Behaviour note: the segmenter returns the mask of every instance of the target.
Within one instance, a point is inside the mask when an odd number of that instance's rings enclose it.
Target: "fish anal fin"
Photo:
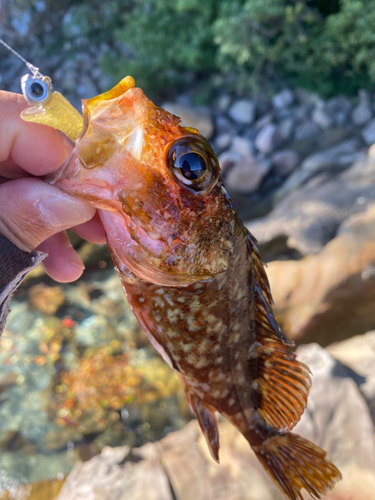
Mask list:
[[[192,411],[195,415],[205,438],[212,457],[219,464],[219,435],[214,408],[204,404],[197,398],[186,392],[189,405]]]
[[[284,434],[280,433],[267,439],[258,446],[253,446],[254,451],[265,469],[290,500],[304,500],[300,489],[304,488],[313,498],[318,499],[332,489],[336,482],[342,478],[341,473],[333,463],[326,458],[326,452],[307,440],[295,434],[290,433]]]
[[[296,355],[289,352],[284,344],[278,341],[263,339],[262,343],[258,342],[253,348],[252,355],[252,364],[254,368],[254,379],[253,386],[256,409],[261,420],[266,424],[277,429],[290,430],[299,420],[303,413],[307,403],[307,398],[311,383],[309,367],[296,360]]]

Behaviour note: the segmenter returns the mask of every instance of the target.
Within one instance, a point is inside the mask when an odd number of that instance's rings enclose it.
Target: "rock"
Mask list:
[[[289,140],[292,136],[293,134],[294,124],[295,124],[293,118],[284,118],[278,125],[278,132],[283,141]]]
[[[348,118],[350,112],[352,108],[352,104],[349,98],[342,96],[337,96],[330,98],[327,102],[327,109],[332,115],[337,126],[344,126]]]
[[[218,156],[218,160],[220,165],[221,171],[224,173],[228,171],[236,165],[240,165],[243,161],[243,157],[237,152],[231,149],[227,151],[225,151]]]
[[[216,119],[215,125],[217,134],[232,133],[234,128],[232,124],[228,119],[223,116],[219,115]]]
[[[375,330],[362,335],[356,336],[344,341],[330,345],[327,349],[330,354],[344,364],[349,367],[359,375],[365,379],[359,386],[361,392],[365,398],[369,407],[374,422],[375,424],[375,373],[374,369],[375,363]]]
[[[255,150],[252,141],[244,137],[238,136],[234,136],[232,142],[231,149],[242,156],[246,159],[254,159]]]
[[[239,500],[285,500],[284,496],[263,469],[244,437],[229,423],[219,416],[220,452],[220,465],[212,460],[205,441],[196,421],[191,422],[182,430],[172,433],[157,443],[149,443],[139,448],[120,447],[103,449],[101,454],[84,463],[78,463],[67,478],[56,500],[109,500],[113,498],[120,500],[137,500],[141,498],[157,500],[207,500],[208,496],[218,500],[234,499]],[[308,364],[312,371],[313,382],[306,411],[295,429],[297,433],[324,448],[328,455],[342,471],[343,479],[325,499],[349,498],[353,500],[375,500],[375,446],[373,436],[373,427],[367,405],[358,388],[358,382],[362,380],[357,374],[333,358],[328,352],[317,345],[313,344],[297,348],[298,359]]]
[[[212,138],[214,127],[211,112],[208,107],[194,107],[188,106],[188,107],[177,104],[167,102],[161,106],[171,113],[181,118],[181,125],[183,126],[196,128],[202,135],[208,139]]]
[[[229,147],[231,143],[232,137],[233,136],[229,133],[223,133],[221,134],[216,136],[215,141],[215,147],[219,150],[221,151]]]
[[[350,169],[333,179],[329,179],[326,175],[321,175],[309,181],[306,185],[290,194],[279,202],[270,214],[247,224],[248,229],[253,233],[258,240],[263,251],[267,253],[271,252],[273,258],[277,258],[272,249],[273,243],[283,238],[286,243],[285,249],[293,249],[302,255],[318,253],[329,240],[334,237],[339,226],[351,214],[363,212],[375,201],[375,159],[368,159],[353,165]],[[288,178],[287,182],[299,175],[304,176],[304,170],[298,169]]]
[[[231,118],[236,122],[242,124],[250,124],[254,122],[255,116],[256,107],[254,102],[250,100],[242,99],[234,102],[229,109],[228,113]]]
[[[277,93],[276,93],[272,99],[273,106],[276,108],[284,108],[290,106],[294,101],[294,96],[293,92],[289,89],[285,89],[281,91]]]
[[[317,172],[328,169],[340,170],[347,167],[356,160],[364,155],[356,156],[361,146],[359,139],[353,138],[353,139],[349,139],[331,148],[313,154],[306,158],[302,163],[302,168],[313,172]]]
[[[228,189],[241,193],[250,193],[257,189],[261,181],[270,169],[270,162],[266,160],[255,159],[254,154],[254,147],[252,141],[244,137],[238,136],[233,138],[230,150],[223,152],[218,158],[222,171],[226,173],[225,181]]]
[[[291,172],[292,172],[299,162],[299,155],[295,151],[291,150],[283,150],[285,151],[280,151],[273,154],[271,158],[271,164],[273,168],[275,173],[282,176],[287,176]]]
[[[327,111],[325,106],[323,102],[317,105],[314,109],[312,113],[312,119],[317,125],[323,129],[326,129],[332,127],[333,123],[333,119]]]
[[[259,151],[266,154],[270,154],[281,144],[282,140],[279,134],[277,126],[273,124],[268,124],[261,129],[256,137],[255,141],[255,145]]]
[[[374,270],[375,254],[375,205],[371,205],[366,212],[352,216],[342,223],[335,237],[316,256],[309,256],[297,261],[274,261],[268,265],[268,276],[271,286],[275,303],[275,314],[287,336],[299,343],[317,342],[324,346],[370,330],[375,328],[375,274]]]
[[[294,135],[295,139],[299,141],[316,135],[319,133],[320,129],[314,121],[308,120],[297,126],[297,127]]]
[[[366,144],[368,145],[372,145],[375,141],[375,119],[372,119],[366,126],[362,131],[362,137]]]
[[[308,365],[312,372],[312,384],[305,413],[293,431],[316,443],[326,451],[329,457],[341,471],[343,478],[328,495],[323,498],[329,500],[346,499],[359,500],[364,499],[375,500],[375,452],[374,429],[368,406],[360,391],[362,377],[331,357],[327,351],[316,344],[300,346],[297,350],[298,359]]]
[[[255,191],[264,177],[269,171],[271,166],[269,161],[265,160],[257,160],[253,159],[246,162],[242,160],[232,167],[228,173],[225,180],[226,185],[229,191],[233,190],[242,193],[250,193]]]
[[[365,124],[371,119],[372,115],[372,110],[371,101],[368,93],[364,90],[359,90],[359,103],[354,109],[352,113],[352,120],[354,124],[360,126]]]
[[[231,96],[227,94],[222,94],[217,100],[216,106],[219,112],[226,112],[231,104],[232,98]]]
[[[255,122],[254,127],[257,130],[259,130],[268,125],[272,123],[274,118],[274,114],[271,112],[266,114],[265,114],[262,116]]]

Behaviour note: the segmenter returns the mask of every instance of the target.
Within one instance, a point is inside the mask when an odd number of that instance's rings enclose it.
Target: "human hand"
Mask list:
[[[61,282],[75,281],[82,273],[85,266],[71,244],[64,229],[71,228],[80,236],[94,243],[105,243],[105,233],[95,209],[86,201],[70,196],[54,186],[47,184],[41,177],[55,171],[68,157],[73,147],[68,139],[58,131],[44,125],[24,122],[20,117],[20,113],[28,105],[22,96],[0,90],[0,232],[22,250],[29,252],[35,249],[48,253],[43,265],[47,273],[54,279]]]

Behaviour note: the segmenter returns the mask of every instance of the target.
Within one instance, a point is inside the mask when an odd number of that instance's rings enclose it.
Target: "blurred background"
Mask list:
[[[310,366],[314,377],[308,407],[296,431],[322,446],[343,472],[344,480],[326,497],[332,500],[375,500],[375,146],[375,0],[81,0],[0,0],[0,37],[52,79],[54,86],[79,109],[81,100],[107,90],[129,73],[154,101],[182,118],[183,124],[197,127],[211,142],[218,155],[224,178],[239,214],[258,241],[268,265],[277,318],[285,333],[296,342],[299,358]],[[134,499],[187,500],[278,500],[283,498],[235,430],[221,420],[221,466],[212,462],[189,411],[177,377],[154,352],[127,305],[106,248],[89,244],[70,234],[87,267],[79,282],[63,285],[52,282],[40,269],[30,274],[12,300],[12,312],[0,342],[0,500]],[[20,77],[27,72],[23,63],[0,45],[0,89],[20,93]]]

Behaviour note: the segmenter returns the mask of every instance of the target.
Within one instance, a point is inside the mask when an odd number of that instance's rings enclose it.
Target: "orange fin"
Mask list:
[[[261,419],[269,426],[279,429],[291,429],[300,419],[306,406],[308,393],[311,385],[310,372],[308,367],[296,360],[296,355],[287,351],[286,347],[280,342],[272,340],[263,340],[262,343],[255,343],[251,351],[251,356],[254,361],[254,379],[253,386],[255,397],[255,406]]]
[[[256,245],[257,241],[248,231],[247,240],[249,250],[252,256],[252,265],[254,272],[254,307],[256,326],[257,336],[261,338],[273,339],[278,340],[293,347],[294,343],[285,337],[280,330],[278,326],[272,310],[273,300],[271,295],[269,282],[264,268],[265,264],[258,248]]]
[[[287,496],[291,500],[304,500],[300,490],[303,488],[314,498],[318,499],[332,489],[336,482],[342,478],[341,473],[333,463],[326,458],[326,452],[307,440],[295,434],[280,434],[267,438],[260,446],[252,446],[258,458],[271,477]]]
[[[256,340],[250,351],[250,365],[253,371],[252,375],[255,404],[259,416],[267,425],[280,429],[290,430],[299,420],[306,406],[308,393],[311,385],[310,372],[307,366],[296,360],[296,356],[287,350],[288,344],[294,344],[284,337],[277,325],[272,309],[272,298],[268,280],[264,268],[264,263],[256,243],[256,239],[248,232],[248,245],[252,256],[254,287],[254,317],[256,324]]]
[[[205,438],[212,457],[219,464],[219,434],[216,419],[213,408],[203,404],[199,399],[186,392],[189,405],[192,411],[196,416],[203,434]]]

